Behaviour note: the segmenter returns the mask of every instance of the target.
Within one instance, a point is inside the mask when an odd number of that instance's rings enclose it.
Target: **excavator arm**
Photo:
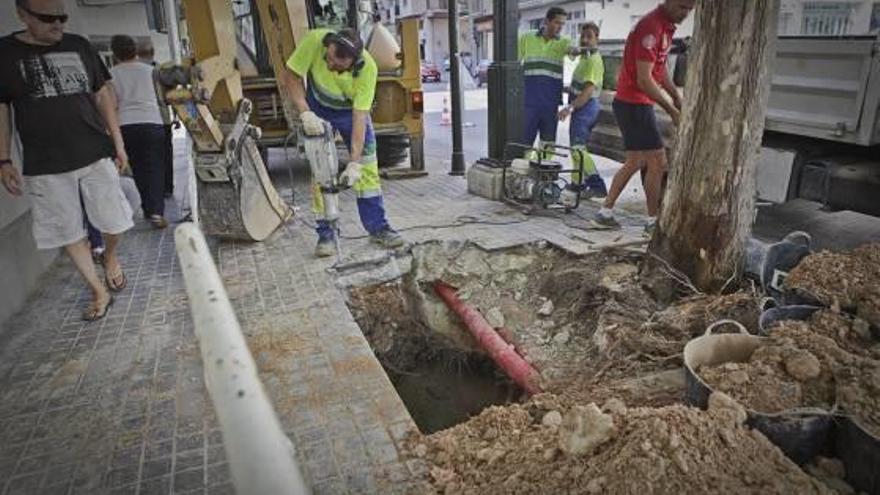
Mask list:
[[[267,237],[284,222],[292,217],[292,210],[283,202],[272,184],[256,143],[260,136],[260,129],[248,124],[253,108],[251,101],[243,97],[241,76],[237,68],[236,57],[237,44],[232,8],[228,0],[182,0],[191,48],[191,58],[181,65],[165,65],[159,69],[159,82],[163,86],[165,101],[170,104],[192,137],[194,145],[194,168],[197,185],[197,220],[206,234],[222,237],[260,241]]]

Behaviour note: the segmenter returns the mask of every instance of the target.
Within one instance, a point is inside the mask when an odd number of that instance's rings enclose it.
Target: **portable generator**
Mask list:
[[[560,145],[548,144],[545,148],[540,149],[515,143],[508,143],[505,149],[505,156],[512,156],[511,149],[521,151],[529,158],[515,158],[502,164],[502,200],[524,208],[526,213],[539,209],[563,209],[566,213],[577,208],[580,203],[584,180],[583,173],[580,169],[565,169],[559,161],[549,158],[564,158],[570,156],[558,150],[564,150],[570,153],[583,153],[583,151]],[[562,174],[570,174],[571,180],[567,180]]]

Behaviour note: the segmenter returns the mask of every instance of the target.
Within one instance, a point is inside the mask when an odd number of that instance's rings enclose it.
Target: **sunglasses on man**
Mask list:
[[[63,24],[67,22],[69,17],[67,14],[50,14],[40,13],[33,11],[26,7],[22,6],[20,8],[30,15],[34,17],[43,23],[50,24],[54,24],[55,22],[59,22]]]

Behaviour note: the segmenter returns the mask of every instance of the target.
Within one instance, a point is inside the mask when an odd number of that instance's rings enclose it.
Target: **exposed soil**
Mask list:
[[[659,408],[627,408],[621,401],[610,401],[599,410],[593,403],[583,406],[540,396],[525,404],[490,408],[469,422],[427,437],[409,439],[411,453],[427,461],[433,493],[500,493],[832,493],[825,486],[803,472],[762,435],[741,426],[742,414],[724,407],[703,411],[678,405]]]
[[[842,349],[850,353],[873,359],[880,359],[880,341],[874,338],[866,322],[832,310],[820,310],[813,314],[809,321],[810,329],[815,333],[832,339]]]
[[[825,305],[851,311],[880,329],[880,242],[861,246],[849,253],[836,253],[824,251],[806,257],[790,273],[785,282],[786,287],[809,298],[814,299]]]
[[[809,322],[791,321],[783,322],[773,329],[763,345],[757,349],[747,363],[728,363],[718,366],[701,368],[698,372],[703,380],[715,390],[726,392],[747,407],[758,412],[771,413],[802,407],[818,407],[829,411],[837,405],[844,413],[854,415],[860,424],[875,435],[880,434],[880,361],[874,358],[874,349],[856,347],[853,341],[857,338],[848,333],[851,327],[847,319],[830,311],[817,312]]]
[[[480,352],[471,335],[432,292],[431,283],[438,279],[456,287],[460,298],[480,311],[494,327],[503,328],[528,361],[542,373],[546,390],[558,393],[571,389],[621,388],[611,383],[680,368],[682,348],[689,340],[702,334],[710,323],[719,319],[733,319],[756,332],[759,315],[759,297],[745,291],[721,296],[695,296],[662,309],[640,285],[638,274],[639,255],[620,253],[605,253],[577,258],[552,249],[537,250],[525,248],[498,253],[487,253],[473,247],[448,252],[429,247],[415,263],[417,269],[399,281],[351,291],[349,306],[385,368],[405,371],[418,363],[436,358],[429,353],[444,353],[444,359],[455,359],[454,349],[464,358],[471,352]]]
[[[871,431],[880,431],[880,370],[877,366],[878,349],[863,315],[872,310],[871,290],[863,288],[870,275],[839,276],[840,270],[870,266],[880,258],[877,248],[863,249],[843,260],[828,252],[808,261],[835,275],[811,277],[793,271],[788,280],[800,285],[803,292],[822,297],[843,309],[855,304],[859,319],[832,310],[817,312],[809,322],[781,322],[747,363],[735,363],[699,370],[704,379],[720,392],[707,412],[681,406],[685,379],[681,369],[683,346],[718,319],[732,319],[757,334],[761,295],[747,289],[721,296],[696,295],[663,307],[640,285],[638,255],[614,251],[577,259],[557,251],[528,248],[490,254],[465,245],[452,252],[429,246],[415,258],[413,270],[400,281],[376,287],[353,290],[349,304],[385,369],[406,372],[421,362],[439,359],[448,368],[468,361],[479,348],[461,324],[434,295],[430,284],[438,279],[456,287],[460,298],[480,311],[492,326],[503,330],[525,358],[543,374],[545,391],[524,402],[490,407],[468,421],[430,435],[413,435],[408,441],[409,454],[425,462],[430,470],[424,489],[440,493],[628,493],[682,492],[829,493],[827,485],[839,489],[840,477],[815,469],[808,475],[789,460],[760,433],[741,426],[746,408],[771,413],[799,407],[843,408]],[[822,289],[836,278],[850,281]]]
[[[702,367],[696,371],[704,381],[714,390],[725,392],[748,408],[761,413],[776,413],[796,408],[815,407],[829,410],[835,401],[833,376],[828,364],[822,362],[810,352],[797,346],[793,340],[785,337],[770,336],[762,346],[756,349],[748,361],[743,363],[730,362],[715,366]]]

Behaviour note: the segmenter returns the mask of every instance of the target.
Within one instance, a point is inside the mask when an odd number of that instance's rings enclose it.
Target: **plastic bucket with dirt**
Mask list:
[[[861,426],[853,417],[844,417],[837,423],[835,447],[837,455],[843,462],[845,469],[847,482],[858,491],[872,495],[880,495],[880,444],[880,437],[874,435]]]
[[[719,320],[708,327],[704,335],[690,341],[685,347],[683,354],[686,372],[686,403],[705,409],[708,404],[708,400],[713,391],[700,377],[698,371],[702,366],[717,366],[731,362],[747,362],[756,349],[762,345],[765,337],[750,335],[743,325],[733,320]],[[829,449],[830,433],[834,416],[827,411],[814,408],[788,410],[777,413],[765,413],[747,409],[748,417],[746,424],[762,433],[796,463],[803,464]],[[732,326],[737,328],[740,333],[730,334],[712,334],[713,330],[722,326]]]
[[[784,306],[772,307],[763,311],[759,320],[759,327],[761,335],[766,335],[772,326],[779,322],[787,320],[795,320],[804,321],[809,319],[813,313],[823,308],[821,306],[807,305],[790,305]]]

